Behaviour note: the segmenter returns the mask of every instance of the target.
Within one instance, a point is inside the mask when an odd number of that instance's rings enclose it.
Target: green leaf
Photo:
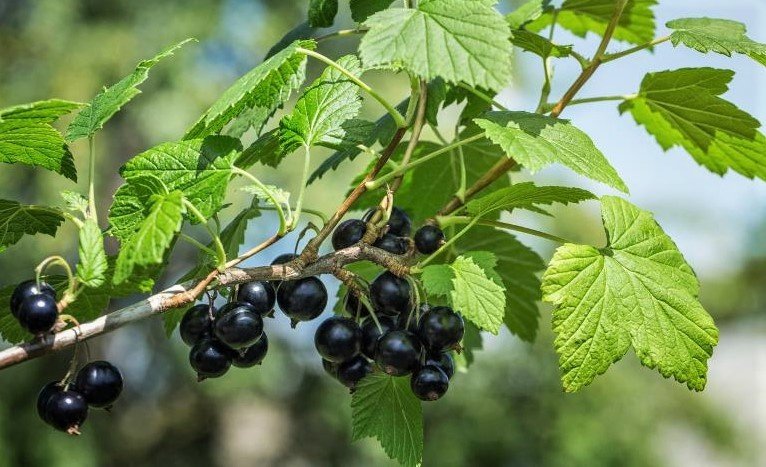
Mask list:
[[[22,205],[15,201],[0,199],[0,246],[6,247],[15,244],[25,235],[34,235],[39,233],[47,235],[54,236],[61,223],[65,220],[60,210],[52,207],[32,205]]]
[[[671,36],[671,41],[676,48],[680,43],[702,53],[713,52],[728,56],[734,53],[744,54],[764,64],[766,57],[766,45],[752,40],[746,35],[747,31],[746,26],[739,22],[723,19],[701,18],[683,18],[668,22],[667,27],[674,30]]]
[[[515,30],[511,40],[513,44],[524,50],[535,54],[543,58],[553,57],[560,58],[568,57],[572,51],[572,45],[563,46],[552,43],[550,40],[535,33],[524,30]]]
[[[280,138],[283,152],[290,153],[302,146],[310,147],[322,142],[332,142],[343,138],[345,132],[342,125],[357,115],[361,107],[361,100],[358,87],[347,77],[334,68],[328,67],[316,81],[310,86],[298,100],[292,113],[284,117],[280,122]],[[362,74],[361,62],[354,55],[346,55],[336,62],[356,77]]]
[[[429,295],[436,296],[441,296],[448,297],[453,288],[453,280],[455,276],[449,265],[445,264],[439,264],[435,265],[430,265],[423,268],[420,279],[424,288]]]
[[[483,339],[479,329],[469,322],[465,324],[465,330],[463,339],[461,343],[462,351],[459,353],[453,353],[455,364],[458,371],[466,372],[469,366],[472,365],[475,359],[475,352],[483,349]]]
[[[125,164],[121,170],[121,174],[130,184],[133,177],[150,175],[161,181],[168,191],[179,190],[208,219],[220,209],[225,197],[234,162],[242,149],[239,140],[224,136],[211,136],[201,139],[163,143],[136,156]],[[126,193],[117,191],[120,196]],[[116,220],[110,216],[111,221]],[[121,212],[117,215],[125,215]]]
[[[547,214],[547,212],[540,209],[538,205],[550,205],[554,203],[566,204],[577,203],[587,200],[596,199],[595,195],[585,190],[577,188],[553,186],[544,186],[540,187],[531,182],[523,182],[493,192],[483,197],[472,200],[466,205],[467,212],[476,217],[482,217],[491,212],[502,210],[525,209],[540,213]]]
[[[185,209],[183,204],[184,196],[181,191],[174,191],[166,195],[156,195],[148,215],[142,222],[138,231],[121,248],[115,268],[113,283],[120,284],[126,281],[131,275],[136,266],[149,266],[162,263],[165,253],[171,245],[176,235],[181,229]]]
[[[396,460],[403,466],[414,467],[421,464],[423,447],[423,425],[421,404],[411,391],[408,377],[393,377],[379,373],[374,373],[361,380],[353,394],[351,403],[352,413],[353,441],[369,437],[377,439],[389,457]]]
[[[460,256],[451,265],[454,274],[451,300],[454,309],[481,329],[497,335],[504,318],[506,301],[503,286],[494,281],[472,258]]]
[[[665,151],[677,145],[683,147],[697,162],[715,173],[722,175],[731,169],[749,178],[757,177],[766,180],[766,138],[756,129],[761,125],[757,120],[731,103],[719,97],[728,90],[728,84],[734,76],[733,71],[708,68],[687,68],[678,70],[646,74],[637,97],[621,103],[620,112],[630,111],[637,123],[643,125],[649,133],[653,135]]]
[[[60,133],[49,124],[29,119],[8,119],[0,123],[0,163],[6,163],[11,164],[20,163],[33,166],[38,166],[59,173],[76,182],[77,176],[73,157]]]
[[[64,190],[60,192],[60,195],[66,204],[67,205],[67,209],[73,212],[80,213],[85,217],[87,215],[88,205],[88,200],[85,196],[80,193],[74,191],[68,190]]]
[[[585,37],[589,31],[603,36],[615,10],[616,0],[565,0],[556,16],[556,23],[580,37]],[[655,18],[652,9],[658,2],[654,0],[629,0],[624,10],[614,34],[615,39],[641,45],[651,41],[655,34]],[[528,29],[536,32],[550,25],[554,17],[553,10],[548,10],[542,17],[528,25]]]
[[[265,165],[276,168],[287,154],[280,148],[279,129],[275,128],[263,134],[244,150],[236,162],[236,166],[243,169],[247,169],[256,163],[260,162]]]
[[[506,16],[506,20],[511,28],[515,30],[523,27],[530,22],[540,18],[549,6],[550,0],[529,0],[507,15]]]
[[[83,104],[59,99],[52,99],[15,106],[3,109],[0,109],[0,122],[5,121],[20,121],[42,123],[52,123],[60,117],[80,108]]]
[[[274,197],[275,201],[281,205],[289,205],[290,193],[274,185],[263,185],[270,193]],[[256,199],[271,203],[271,199],[266,190],[257,185],[246,185],[241,188],[241,190],[254,195]]]
[[[366,21],[369,16],[388,8],[394,0],[350,0],[351,13],[353,21],[360,23]]]
[[[104,284],[108,266],[106,253],[104,247],[104,242],[103,235],[96,220],[90,218],[85,220],[83,226],[79,232],[79,262],[77,268],[77,277],[79,281],[87,287],[92,288],[99,287]]]
[[[572,393],[585,386],[633,347],[642,364],[651,368],[657,368],[664,377],[672,377],[694,390],[702,390],[706,382],[707,363],[718,340],[718,332],[712,319],[698,301],[699,283],[693,271],[673,242],[663,231],[650,214],[619,198],[605,196],[602,200],[602,213],[609,244],[601,249],[583,245],[566,244],[557,250],[543,278],[543,300],[554,304],[553,327],[556,336],[554,344],[559,355],[564,389]]]
[[[417,9],[395,8],[381,11],[368,18],[364,24],[370,29],[360,43],[360,55],[365,66],[369,68],[382,67],[403,68],[427,80],[439,77],[450,83],[464,82],[472,86],[495,90],[503,89],[510,81],[512,61],[512,48],[509,39],[511,35],[509,25],[488,1],[440,0],[420,0]]]
[[[456,245],[459,251],[468,252],[475,250],[490,250],[498,260],[494,270],[500,277],[505,288],[506,304],[505,323],[509,330],[522,339],[529,342],[535,341],[540,317],[537,303],[541,298],[540,281],[536,274],[545,268],[545,262],[537,253],[519,241],[515,236],[493,228],[480,226],[472,229],[457,241]]]
[[[172,55],[181,47],[194,39],[187,39],[166,49],[150,59],[139,62],[134,71],[112,86],[101,91],[84,107],[67,128],[66,140],[71,142],[85,137],[89,137],[102,128],[104,124],[130,100],[141,92],[137,87],[148,79],[149,70],[161,60]]]
[[[338,0],[310,0],[308,15],[309,20],[309,24],[313,27],[327,28],[332,26],[338,11]]]
[[[475,121],[478,126],[485,130],[486,136],[532,173],[552,164],[557,163],[564,165],[582,175],[625,192],[629,190],[615,170],[604,156],[596,147],[588,135],[575,127],[568,121],[537,114],[524,112],[490,112]]]
[[[185,135],[184,139],[195,139],[220,132],[228,123],[248,109],[259,108],[267,109],[264,115],[270,115],[280,106],[289,99],[291,93],[301,85],[305,79],[305,71],[306,57],[295,50],[300,47],[313,50],[317,44],[313,41],[298,40],[254,68],[235,82],[203,115]]]

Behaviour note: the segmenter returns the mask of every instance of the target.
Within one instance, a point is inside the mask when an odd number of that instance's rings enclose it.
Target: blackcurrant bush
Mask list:
[[[314,341],[316,349],[322,357],[326,360],[334,362],[342,362],[355,356],[359,353],[362,342],[362,334],[361,330],[355,321],[351,319],[342,317],[331,317],[326,320],[317,328]]]
[[[214,334],[222,343],[233,349],[241,349],[249,346],[255,343],[261,336],[263,332],[263,320],[261,316],[250,304],[243,302],[231,302],[221,307],[216,315],[214,325]]]
[[[338,373],[337,377],[339,381],[347,387],[353,390],[355,389],[358,382],[373,371],[372,364],[362,356],[359,355],[351,359],[340,364],[338,368]]]
[[[436,353],[428,353],[426,360],[425,365],[430,365],[435,366],[442,370],[447,376],[450,380],[454,376],[455,368],[454,364],[454,360],[451,354],[447,352],[438,352]]]
[[[110,363],[105,361],[95,361],[87,364],[78,372],[73,385],[76,391],[82,395],[90,406],[100,408],[108,408],[117,400],[123,389],[123,378],[119,369]]]
[[[215,308],[211,313],[210,306],[205,304],[199,304],[190,308],[184,315],[180,323],[179,328],[180,334],[183,342],[190,346],[195,345],[198,341],[204,337],[209,337],[212,332],[212,324],[211,315],[215,315]]]
[[[370,359],[374,359],[378,340],[384,334],[396,329],[396,324],[393,318],[382,316],[377,319],[380,324],[380,329],[373,319],[368,319],[363,325],[361,329],[362,335],[362,346],[361,350],[363,354]]]
[[[402,255],[408,252],[408,243],[406,239],[387,233],[376,241],[373,245],[375,247],[396,255]]]
[[[387,333],[379,338],[376,351],[375,359],[378,364],[387,374],[395,376],[402,376],[411,373],[419,367],[422,350],[422,345],[416,336],[412,333],[400,330],[395,330]]]
[[[54,391],[49,397],[45,407],[43,420],[58,430],[74,435],[80,434],[79,429],[86,420],[88,413],[88,406],[84,397],[79,393],[73,390]]]
[[[199,381],[209,378],[214,378],[222,376],[229,370],[231,363],[232,351],[219,341],[209,338],[204,338],[191,349],[189,356],[189,361],[193,369],[197,372]]]
[[[36,406],[38,415],[44,422],[49,423],[48,419],[47,406],[48,402],[54,394],[58,393],[63,391],[63,387],[59,381],[53,381],[44,386],[41,390],[38,395]]]
[[[464,334],[464,323],[461,316],[448,307],[439,306],[441,307],[435,307],[421,316],[418,329],[418,335],[426,346],[435,351],[442,351],[450,349],[458,345]]]
[[[22,301],[27,298],[34,295],[45,294],[49,295],[55,298],[56,292],[50,285],[42,281],[38,287],[36,280],[29,280],[19,284],[14,290],[11,296],[10,303],[10,309],[14,317],[18,318],[18,314]]]
[[[442,370],[435,366],[427,365],[421,368],[412,375],[410,383],[412,392],[420,399],[426,401],[434,401],[439,399],[447,392],[449,385],[449,378]]]
[[[239,286],[237,297],[237,301],[249,303],[257,312],[263,316],[267,315],[273,310],[276,300],[276,293],[274,287],[270,282],[262,281],[253,281]]]
[[[429,225],[425,225],[416,232],[414,239],[417,250],[423,254],[431,254],[437,251],[445,242],[445,236],[442,230],[435,226]]]
[[[337,226],[332,236],[332,242],[333,248],[337,251],[351,246],[361,241],[366,231],[366,223],[359,219],[351,219],[344,221]]]
[[[336,379],[338,378],[338,373],[340,365],[341,364],[322,359],[322,365],[325,372],[331,376]]]
[[[302,279],[291,281],[286,281],[281,284],[277,292],[277,301],[279,306],[286,315],[292,319],[294,325],[300,321],[309,321],[319,316],[324,310],[327,304],[328,298],[327,290],[321,280],[316,277],[308,277]]]
[[[372,302],[376,310],[388,315],[396,315],[405,312],[410,309],[411,293],[410,285],[407,280],[400,278],[388,271],[386,271],[377,277],[372,283],[370,287],[370,294]]]
[[[232,358],[232,364],[237,367],[242,368],[247,368],[261,364],[267,353],[268,349],[268,339],[266,333],[263,333],[259,339],[253,344],[245,349],[242,350]]]
[[[393,207],[387,224],[388,226],[388,233],[401,237],[408,237],[411,232],[411,220],[405,211],[397,207]]]
[[[18,319],[21,326],[33,334],[38,335],[50,331],[58,319],[58,312],[56,298],[46,293],[26,297],[21,303],[18,312]]]

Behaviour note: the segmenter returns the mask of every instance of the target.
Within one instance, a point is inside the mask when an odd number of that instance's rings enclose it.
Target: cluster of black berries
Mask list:
[[[58,319],[58,312],[55,289],[46,283],[30,280],[21,283],[14,289],[10,301],[10,309],[13,315],[24,329],[37,336],[47,333],[53,328]]]
[[[94,361],[84,366],[77,374],[73,382],[68,384],[57,381],[52,382],[43,387],[38,396],[37,403],[38,416],[45,422],[56,429],[74,435],[80,434],[80,429],[87,418],[89,407],[109,410],[121,393],[123,388],[123,378],[119,370],[109,362],[103,361]]]
[[[372,245],[395,255],[403,255],[409,251],[411,242],[409,238],[412,226],[411,220],[405,211],[397,207],[393,207],[388,221],[382,235]],[[350,219],[340,223],[332,235],[332,243],[335,250],[347,248],[362,240],[367,230],[367,224],[376,211],[370,210],[360,219]],[[414,241],[416,247],[421,254],[433,254],[444,242],[444,234],[439,228],[431,225],[422,226],[415,234]]]

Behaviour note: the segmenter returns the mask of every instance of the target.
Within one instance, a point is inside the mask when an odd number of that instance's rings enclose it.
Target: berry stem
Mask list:
[[[317,42],[322,42],[334,38],[338,37],[342,37],[360,34],[364,34],[369,31],[367,28],[359,27],[360,28],[348,29],[340,30],[323,35],[313,39]]]
[[[183,203],[187,210],[194,215],[194,216],[207,231],[209,234],[213,242],[216,249],[216,253],[219,269],[224,268],[226,261],[226,252],[224,247],[217,232],[216,232],[211,228],[206,219],[193,203],[184,198]]]

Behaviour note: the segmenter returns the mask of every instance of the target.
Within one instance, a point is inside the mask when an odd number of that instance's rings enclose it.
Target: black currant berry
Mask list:
[[[36,335],[49,332],[58,319],[58,310],[55,297],[46,293],[29,296],[22,301],[19,307],[18,315],[18,319],[22,327],[31,333]]]
[[[48,402],[53,395],[63,391],[63,387],[59,381],[53,381],[44,386],[41,390],[38,395],[36,406],[38,415],[44,422],[49,423],[47,409]]]
[[[365,305],[361,303],[358,297],[352,292],[348,292],[346,296],[345,309],[353,318],[358,316],[363,317],[369,315],[369,311]]]
[[[189,356],[189,361],[193,369],[197,372],[199,381],[209,378],[215,378],[224,375],[229,369],[231,364],[232,350],[228,348],[217,340],[209,338],[204,338],[191,349]]]
[[[434,351],[442,351],[450,349],[458,345],[464,334],[464,323],[461,316],[448,307],[439,306],[441,307],[435,307],[428,312],[422,315],[419,323],[418,334],[424,344]]]
[[[395,315],[406,312],[410,309],[410,286],[406,279],[399,278],[388,270],[377,277],[372,283],[370,287],[370,296],[375,309],[387,315]]]
[[[445,236],[442,230],[435,226],[429,225],[425,225],[416,232],[414,239],[417,250],[422,254],[431,254],[437,251],[445,242]]]
[[[410,332],[399,330],[395,330],[387,333],[379,338],[376,351],[376,361],[387,374],[395,376],[402,376],[411,373],[419,367],[422,350],[422,345],[416,336]]]
[[[36,281],[37,280],[29,280],[19,284],[14,290],[11,296],[10,303],[10,309],[14,317],[18,318],[18,314],[22,301],[27,298],[34,295],[44,294],[49,295],[55,298],[56,292],[50,285],[44,282],[40,282],[39,288]]]
[[[242,368],[247,368],[261,364],[267,353],[268,349],[268,339],[266,333],[263,333],[258,341],[245,349],[242,350],[232,358],[232,364],[237,367]]]
[[[105,361],[94,361],[84,366],[78,373],[74,382],[74,389],[84,397],[89,406],[99,408],[108,408],[115,402],[121,393],[123,388],[123,378],[119,369],[110,363]]]
[[[72,435],[80,435],[79,429],[86,420],[88,413],[88,406],[84,397],[74,390],[60,391],[54,391],[49,397],[45,406],[43,420],[58,430],[66,432]]]
[[[450,380],[454,376],[455,368],[454,364],[454,360],[451,354],[447,352],[439,352],[437,353],[428,353],[426,360],[425,365],[430,365],[435,366],[442,370],[447,376]]]
[[[336,379],[338,378],[338,373],[340,365],[341,364],[322,359],[322,365],[325,372],[331,376]]]
[[[361,241],[366,231],[366,224],[364,221],[357,219],[350,219],[345,221],[344,221],[337,226],[332,236],[332,242],[333,248],[337,251],[351,246]]]
[[[269,314],[273,309],[276,301],[276,293],[274,287],[270,282],[262,281],[253,281],[239,286],[237,297],[237,301],[245,302],[251,305],[260,315],[265,316]]]
[[[326,320],[317,328],[314,341],[316,349],[322,357],[326,360],[334,362],[343,362],[357,355],[361,349],[362,339],[362,334],[361,330],[355,321],[351,319],[342,317],[331,317]]]
[[[393,207],[387,224],[388,226],[388,233],[401,237],[408,237],[411,232],[411,220],[405,211],[397,207]]]
[[[408,243],[406,239],[387,233],[376,241],[373,245],[375,247],[396,255],[402,255],[408,252]]]
[[[263,320],[260,314],[249,304],[245,302],[231,302],[220,308],[216,316],[214,327],[214,334],[222,343],[233,349],[241,349],[249,346],[255,343],[261,336],[263,332]]]
[[[340,364],[337,377],[341,383],[352,390],[354,390],[358,382],[373,371],[372,364],[362,356],[357,356]]]
[[[412,375],[411,380],[411,388],[413,393],[420,399],[424,401],[434,401],[439,399],[447,392],[449,385],[449,378],[442,370],[435,366],[427,365],[421,368]]]
[[[321,280],[316,277],[310,277],[292,281],[286,281],[281,284],[277,292],[277,301],[279,306],[286,315],[292,319],[294,325],[300,321],[309,321],[319,316],[324,310],[327,304],[328,298],[327,290]]]
[[[209,337],[212,332],[212,324],[210,306],[205,304],[199,304],[190,308],[184,315],[180,323],[179,329],[182,340],[185,344],[191,346],[195,345],[198,341],[204,337]],[[212,315],[215,315],[216,311],[213,308]]]
[[[378,318],[380,325],[379,329],[374,320],[368,319],[363,325],[361,329],[362,335],[362,353],[370,359],[374,359],[378,340],[384,334],[396,329],[396,324],[394,319],[389,317],[382,316]]]

